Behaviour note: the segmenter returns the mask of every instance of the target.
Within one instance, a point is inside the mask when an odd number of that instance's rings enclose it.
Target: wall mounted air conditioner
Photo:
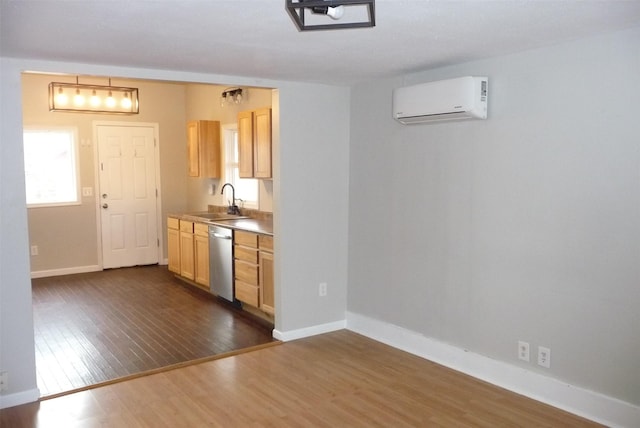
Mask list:
[[[458,78],[427,83],[395,89],[393,93],[393,117],[401,123],[406,124],[471,119],[487,119],[488,77],[476,77],[468,76]]]

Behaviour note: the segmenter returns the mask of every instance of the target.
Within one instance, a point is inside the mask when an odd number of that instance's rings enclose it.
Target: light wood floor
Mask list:
[[[20,406],[0,411],[0,426],[16,428],[53,427],[365,427],[594,427],[599,425],[496,387],[348,331],[343,330],[217,360],[169,371],[37,403]]]
[[[249,319],[236,309],[208,294],[181,282],[163,266],[155,265],[37,279],[32,280],[37,381],[42,396],[49,396],[173,365],[273,342],[270,327]]]

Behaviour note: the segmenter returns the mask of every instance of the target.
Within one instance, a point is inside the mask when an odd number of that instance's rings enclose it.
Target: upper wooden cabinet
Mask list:
[[[272,178],[272,141],[271,108],[257,109],[259,110],[240,112],[238,115],[238,137],[239,159],[239,174],[241,178]]]
[[[253,178],[253,125],[254,111],[245,111],[238,114],[238,156],[239,176],[242,178]]]
[[[220,178],[221,174],[222,164],[220,157],[221,152],[220,147],[220,121],[197,120],[187,122],[187,143],[188,165],[188,176],[193,177],[197,177]]]

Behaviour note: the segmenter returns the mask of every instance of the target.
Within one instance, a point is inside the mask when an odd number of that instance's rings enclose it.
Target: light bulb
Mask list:
[[[68,98],[66,94],[64,93],[62,88],[59,88],[59,90],[55,97],[56,104],[63,106],[67,104],[68,102]]]
[[[93,90],[92,95],[90,98],[90,105],[95,108],[99,107],[101,103],[101,101],[100,97],[98,97],[95,90]]]
[[[83,106],[85,102],[85,99],[83,95],[81,94],[79,89],[76,89],[76,92],[73,99],[74,105],[79,106]]]
[[[341,18],[344,14],[344,6],[340,5],[341,6],[333,7],[328,7],[327,14],[330,17],[335,20],[337,20]]]
[[[109,91],[108,96],[105,101],[106,106],[110,108],[111,108],[115,107],[116,103],[115,99],[114,99],[111,91]]]
[[[121,100],[121,104],[122,108],[126,109],[130,109],[132,104],[130,97],[129,99],[129,94],[125,92],[124,94],[124,98]]]

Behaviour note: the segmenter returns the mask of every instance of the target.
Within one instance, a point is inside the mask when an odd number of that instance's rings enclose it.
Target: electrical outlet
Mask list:
[[[30,249],[31,256],[37,256],[39,253],[39,249],[37,245],[32,245]]]
[[[323,297],[327,295],[327,283],[323,282],[319,284],[319,296]]]
[[[528,342],[522,341],[518,341],[518,358],[521,360],[528,362],[530,361],[530,345]]]
[[[6,371],[0,371],[0,391],[6,391],[8,388],[8,372]]]
[[[91,187],[83,187],[82,190],[82,196],[85,197],[89,197],[93,196],[93,188]]]
[[[551,356],[551,351],[548,347],[539,346],[538,349],[538,365],[539,365],[546,368],[550,368]]]

